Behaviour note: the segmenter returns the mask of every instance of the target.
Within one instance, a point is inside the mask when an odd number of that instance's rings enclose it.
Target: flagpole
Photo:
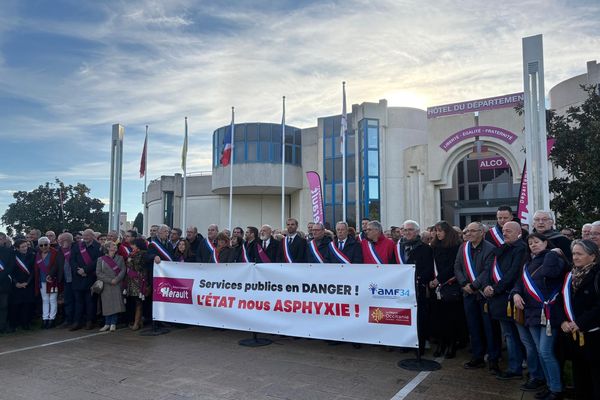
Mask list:
[[[341,133],[340,131],[341,139],[342,165],[342,220],[346,222],[346,156],[346,144],[345,144],[347,129],[346,102],[345,81],[343,81],[343,103],[341,119]]]
[[[232,187],[234,156],[234,130],[235,126],[234,119],[234,107],[231,107],[232,113],[231,125],[230,129],[231,139],[231,151],[232,153],[230,157],[230,172],[229,195],[229,212],[228,229],[232,232],[232,191],[233,193]]]
[[[283,230],[285,226],[285,184],[285,96],[283,96],[283,103],[282,126],[282,153],[281,176],[281,229]]]
[[[183,147],[182,154],[183,181],[183,200],[182,215],[181,228],[184,232],[187,228],[186,222],[187,204],[187,158],[188,136],[188,130],[187,117],[185,117],[185,134]]]
[[[147,174],[148,176],[147,170],[148,168],[147,157],[148,147],[147,149],[148,139],[148,125],[146,125],[145,143],[144,162],[144,202],[143,225],[143,230],[142,234],[146,235],[148,231],[147,210]]]

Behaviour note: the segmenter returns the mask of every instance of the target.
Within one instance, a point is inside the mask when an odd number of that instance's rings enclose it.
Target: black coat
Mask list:
[[[12,281],[11,276],[14,270],[15,265],[14,252],[11,248],[0,246],[0,261],[3,265],[3,269],[0,273],[0,293],[6,294],[11,292],[12,287]]]
[[[412,241],[401,242],[401,244],[405,258],[406,264],[415,264],[415,282],[420,297],[424,298],[426,293],[426,289],[430,281],[434,280],[434,261],[432,247],[422,242],[420,238]]]
[[[331,258],[329,247],[331,240],[328,236],[324,236],[318,243],[317,248],[322,258],[324,263],[327,263]],[[313,254],[310,248],[310,243],[307,243],[307,263],[320,263],[317,259]],[[317,239],[313,239],[314,242]]]
[[[481,290],[488,284],[488,275],[494,256],[493,250],[495,249],[495,246],[483,239],[480,244],[474,250],[469,242],[463,243],[459,249],[455,262],[454,269],[455,276],[460,286],[463,287],[470,283],[475,290]],[[463,250],[466,245],[471,246],[471,255],[473,259],[474,267],[476,276],[475,281],[471,283],[466,273],[465,264],[463,254]]]
[[[162,249],[168,254],[171,259],[174,259],[174,253],[168,241],[164,243],[161,243],[158,238],[151,240],[148,245],[148,249],[144,257],[147,262],[152,262],[152,265],[155,257],[158,256],[164,261],[168,261],[167,257],[162,256],[161,254],[153,243],[156,242],[160,243]]]
[[[352,264],[363,264],[363,259],[362,248],[361,244],[352,237],[348,236],[344,242],[344,246],[341,252],[349,259]],[[339,263],[340,261],[334,253],[330,251],[329,258],[327,262],[334,263]],[[337,239],[334,243],[335,246],[338,247],[338,242]]]
[[[437,279],[440,284],[444,284],[453,278],[455,278],[454,271],[454,265],[458,251],[460,247],[460,244],[456,244],[458,245],[447,247],[442,247],[440,246],[432,247],[435,264],[437,271]]]
[[[307,260],[307,252],[306,254],[307,246],[307,240],[296,234],[290,245],[288,246],[290,253],[291,258],[294,263],[305,263]],[[284,248],[287,238],[284,238],[281,242],[280,255],[278,262],[286,263]]]
[[[543,234],[554,247],[562,250],[566,258],[571,262],[572,260],[571,244],[571,240],[569,239],[558,231],[554,230],[550,230],[543,233]]]
[[[90,263],[85,262],[81,253],[80,246],[78,245],[74,247],[75,253],[71,255],[71,264],[73,280],[72,285],[73,290],[88,290],[96,280],[96,268],[97,260],[102,254],[99,242],[93,241],[89,246],[84,243],[86,242],[81,242],[85,247],[91,259]],[[78,268],[82,268],[86,274],[85,278],[76,272]],[[61,257],[62,253],[60,253]]]
[[[208,238],[204,238],[198,245],[198,249],[196,255],[196,261],[202,263],[214,263],[213,253],[207,242]],[[215,239],[212,243],[215,249],[217,244]]]
[[[491,317],[495,319],[510,319],[507,315],[507,308],[509,300],[509,295],[517,280],[521,275],[523,265],[527,258],[527,247],[523,241],[519,240],[512,244],[505,244],[501,247],[496,249],[494,253],[498,261],[499,268],[502,278],[496,283],[493,277],[493,270],[489,271],[488,285],[492,286],[494,290],[494,295],[488,299],[488,306]]]
[[[13,289],[9,299],[12,304],[21,304],[34,302],[35,296],[35,254],[33,251],[29,251],[24,255],[15,251],[15,255],[20,259],[29,271],[29,273],[22,270],[16,263],[12,274],[11,275],[13,279]],[[17,288],[16,283],[27,283],[26,288]]]
[[[266,249],[262,249],[263,241],[259,239],[256,242],[255,252],[256,250],[255,261],[257,263],[263,263],[263,259],[260,257],[259,253],[258,246],[261,246],[261,248],[267,256],[272,263],[278,262],[281,258],[280,251],[282,246],[280,242],[271,236],[269,240],[269,243]]]

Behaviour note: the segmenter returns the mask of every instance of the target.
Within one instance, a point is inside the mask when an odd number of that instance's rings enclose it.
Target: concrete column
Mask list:
[[[109,220],[109,225],[108,230],[115,230],[119,231],[119,223],[121,207],[122,170],[123,158],[123,141],[125,129],[121,124],[113,124],[112,129],[111,154],[111,166],[110,189]]]

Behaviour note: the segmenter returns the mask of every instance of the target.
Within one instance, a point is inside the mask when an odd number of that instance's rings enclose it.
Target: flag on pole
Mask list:
[[[148,138],[147,127],[146,129],[146,134],[144,143],[143,150],[141,157],[140,166],[139,173],[140,171],[140,178],[144,177],[146,172],[146,168],[147,148],[147,142]]]
[[[234,129],[234,120],[232,115],[231,125],[229,130],[226,130],[225,135],[223,139],[223,149],[221,155],[220,161],[221,165],[225,166],[229,165],[231,160],[232,144],[232,136]]]
[[[181,166],[182,170],[186,170],[187,155],[188,147],[188,130],[187,117],[185,117],[185,130],[183,146],[182,151],[182,157]]]

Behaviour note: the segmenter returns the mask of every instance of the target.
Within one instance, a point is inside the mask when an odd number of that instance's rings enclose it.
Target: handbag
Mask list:
[[[104,283],[104,282],[100,280],[96,280],[93,284],[90,289],[93,294],[99,294],[103,291]]]
[[[446,283],[442,284],[439,288],[439,292],[441,299],[441,301],[446,302],[454,302],[459,301],[461,297],[461,293],[459,285],[455,282]]]

